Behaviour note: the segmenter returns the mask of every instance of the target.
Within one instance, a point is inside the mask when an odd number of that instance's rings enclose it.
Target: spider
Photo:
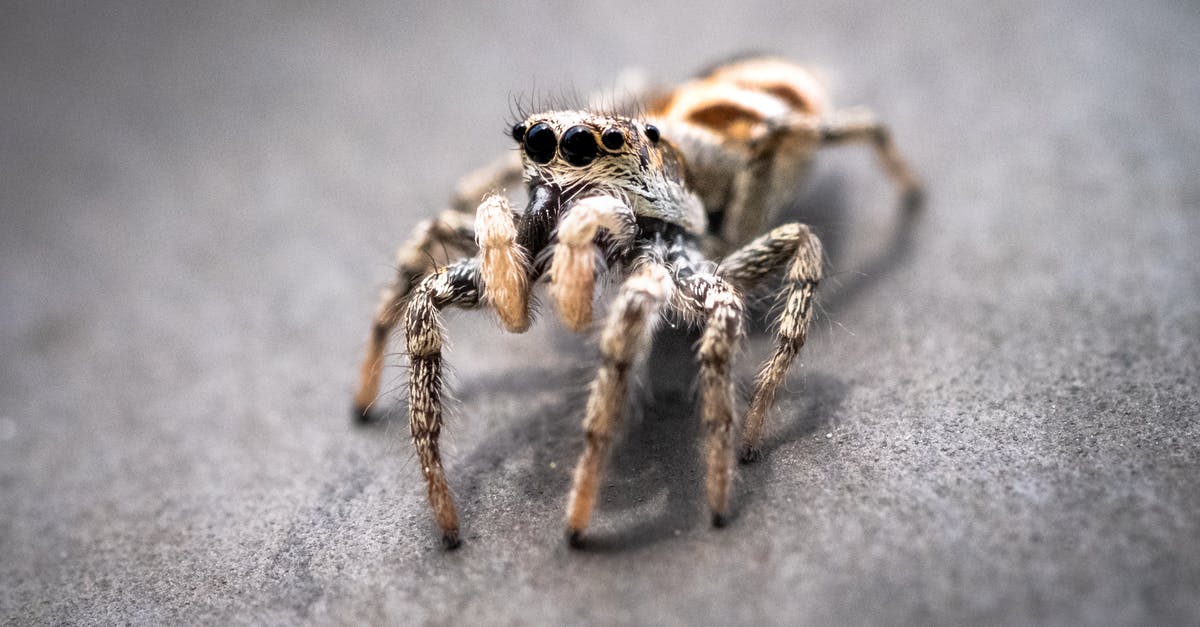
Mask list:
[[[765,281],[778,281],[775,350],[760,369],[740,434],[740,461],[759,459],[763,427],[781,383],[805,342],[813,316],[813,295],[822,278],[823,246],[808,226],[796,222],[761,232],[793,196],[817,148],[851,141],[871,144],[910,211],[920,203],[921,185],[892,144],[887,128],[867,112],[832,112],[824,87],[806,67],[775,57],[750,57],[723,63],[670,90],[643,95],[632,113],[556,109],[525,116],[512,129],[514,155],[464,180],[450,209],[421,224],[399,252],[397,277],[381,296],[354,400],[354,416],[366,421],[377,394],[386,346],[393,329],[401,323],[409,361],[409,426],[444,547],[459,546],[459,521],[438,446],[443,422],[443,308],[493,309],[509,332],[524,332],[530,325],[531,288],[542,280],[562,321],[575,332],[591,328],[597,275],[608,272],[621,282],[599,329],[600,362],[586,402],[584,448],[574,472],[566,513],[566,536],[571,546],[579,547],[596,502],[601,469],[620,425],[633,367],[645,361],[657,325],[665,316],[698,327],[699,396],[703,426],[706,496],[713,526],[724,527],[729,517],[738,420],[731,366],[742,339],[747,309],[742,296]],[[525,211],[515,212],[499,187],[523,181],[529,194]],[[431,256],[436,249],[451,250],[455,261],[436,268]]]

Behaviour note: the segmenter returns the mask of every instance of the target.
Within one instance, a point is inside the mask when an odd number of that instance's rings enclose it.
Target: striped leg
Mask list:
[[[876,119],[874,115],[868,112],[855,110],[838,113],[821,123],[819,128],[822,145],[834,145],[850,142],[870,142],[889,177],[900,187],[904,207],[908,210],[916,210],[923,201],[923,191],[921,183],[896,148],[887,126]]]
[[[723,260],[718,273],[744,289],[750,288],[773,270],[788,265],[779,302],[781,308],[775,353],[763,365],[757,378],[753,399],[745,421],[740,459],[744,462],[751,462],[761,457],[760,444],[766,417],[789,368],[804,345],[813,315],[813,295],[822,277],[822,248],[819,240],[806,225],[795,223],[779,227],[746,245]]]
[[[888,128],[870,112],[856,109],[839,112],[819,121],[810,114],[787,115],[763,121],[764,131],[753,142],[753,152],[734,182],[734,194],[722,230],[724,240],[736,244],[747,240],[760,232],[765,220],[769,219],[783,197],[778,196],[781,190],[791,190],[794,182],[773,180],[777,161],[791,159],[804,162],[813,147],[866,142],[872,145],[885,172],[900,189],[903,207],[910,212],[921,207],[924,196],[921,183],[893,142]]]
[[[352,415],[356,420],[367,421],[371,419],[370,408],[378,395],[386,347],[392,331],[403,315],[405,302],[413,288],[423,276],[433,269],[437,257],[445,253],[453,259],[476,254],[474,227],[470,216],[456,211],[447,210],[435,218],[419,223],[408,242],[397,253],[398,268],[394,280],[382,293],[374,318],[367,353],[361,365],[359,380],[353,402]]]
[[[730,284],[716,274],[700,273],[676,279],[681,299],[689,310],[702,318],[704,327],[698,349],[698,357],[701,368],[701,398],[705,436],[706,492],[714,526],[725,526],[729,513],[730,489],[733,471],[733,446],[735,414],[734,390],[731,373],[733,360],[744,333],[744,309],[741,299]]]
[[[575,471],[567,509],[567,537],[570,545],[578,547],[594,508],[602,466],[616,431],[620,425],[628,388],[628,378],[631,368],[648,353],[661,308],[670,298],[673,286],[668,272],[660,263],[648,262],[623,283],[609,313],[600,337],[602,363],[592,384],[584,424],[586,437],[584,450]]]
[[[378,396],[384,356],[391,333],[403,314],[404,302],[415,285],[439,263],[447,263],[476,254],[475,230],[472,218],[480,199],[492,189],[499,189],[520,183],[522,172],[519,155],[512,153],[472,172],[460,180],[448,209],[433,219],[420,223],[397,253],[397,273],[395,279],[382,293],[374,318],[367,353],[361,365],[359,380],[353,402],[352,415],[356,420],[367,421],[371,419],[369,408]]]
[[[443,419],[441,349],[444,342],[440,310],[448,306],[472,308],[479,305],[481,289],[478,260],[469,258],[427,276],[413,292],[405,313],[406,346],[410,356],[409,388],[410,431],[428,488],[428,496],[436,521],[442,532],[444,546],[453,549],[459,544],[457,515],[440,457],[439,440]]]

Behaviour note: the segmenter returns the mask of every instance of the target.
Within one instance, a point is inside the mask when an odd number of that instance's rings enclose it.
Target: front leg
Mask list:
[[[448,306],[472,308],[479,304],[482,289],[478,259],[467,259],[442,269],[428,276],[411,295],[405,314],[406,345],[410,356],[409,393],[410,431],[427,484],[429,501],[437,523],[442,532],[443,543],[449,550],[459,545],[457,514],[443,468],[439,446],[439,439],[443,422],[442,388],[443,384],[441,352],[443,343],[443,328],[440,310]]]

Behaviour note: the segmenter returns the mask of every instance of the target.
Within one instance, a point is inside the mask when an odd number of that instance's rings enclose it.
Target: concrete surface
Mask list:
[[[34,3],[0,8],[0,623],[379,623],[1194,624],[1200,623],[1200,507],[1197,385],[1200,380],[1200,10],[1186,2],[1136,3],[715,3],[687,10],[644,3],[440,8],[388,3],[327,7],[248,4]],[[392,246],[445,198],[457,176],[509,147],[504,131],[512,95],[603,88],[622,67],[639,64],[672,81],[730,52],[769,48],[825,67],[841,103],[874,106],[930,185],[929,209],[910,230],[900,230],[892,193],[865,150],[841,149],[824,155],[796,210],[827,239],[833,268],[818,329],[774,421],[764,461],[741,472],[731,528],[712,531],[702,509],[688,337],[668,336],[653,358],[650,390],[604,485],[590,551],[569,552],[560,535],[569,472],[579,448],[582,389],[594,362],[594,346],[547,321],[524,336],[505,336],[491,320],[459,315],[450,324],[458,406],[446,437],[467,543],[451,555],[438,548],[402,421],[355,429],[345,414],[376,291],[388,277]],[[738,371],[746,382],[768,343],[758,335]]]

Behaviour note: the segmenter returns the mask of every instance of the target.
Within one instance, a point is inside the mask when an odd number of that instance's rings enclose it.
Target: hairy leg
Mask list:
[[[503,190],[508,187],[515,187],[522,182],[523,172],[519,152],[510,151],[494,161],[469,173],[461,178],[456,187],[451,203],[452,210],[465,214],[471,214],[483,198],[494,190]]]
[[[744,308],[741,298],[730,284],[719,276],[709,273],[688,274],[677,269],[677,287],[683,306],[703,320],[703,330],[697,351],[700,364],[701,398],[705,436],[706,492],[714,526],[724,526],[728,518],[730,493],[733,470],[733,445],[735,414],[734,390],[731,372],[734,357],[744,334]]]
[[[429,275],[413,292],[405,312],[406,345],[410,357],[409,390],[410,431],[427,484],[429,501],[446,547],[453,548],[459,544],[457,515],[440,457],[439,440],[443,419],[441,348],[443,344],[443,331],[440,310],[448,306],[475,307],[480,301],[481,290],[478,259],[463,260]]]
[[[813,118],[801,114],[770,119],[759,124],[758,131],[746,141],[750,151],[743,166],[739,168],[733,180],[732,194],[721,229],[721,236],[727,244],[734,246],[741,245],[760,234],[768,222],[796,192],[799,179],[805,172],[819,141]]]
[[[621,420],[627,393],[629,373],[633,365],[647,354],[659,316],[660,309],[670,299],[673,287],[669,272],[658,262],[646,262],[623,284],[609,313],[600,337],[602,363],[592,384],[585,417],[585,447],[575,471],[567,509],[567,536],[571,546],[578,546],[594,507],[602,465]]]
[[[447,263],[463,257],[473,256],[477,251],[472,215],[481,199],[491,191],[521,183],[522,169],[519,156],[515,151],[460,178],[449,208],[433,219],[424,221],[415,228],[408,241],[397,253],[397,271],[395,279],[381,294],[374,318],[367,354],[362,363],[351,415],[358,420],[370,420],[369,409],[379,393],[379,383],[383,368],[383,360],[390,334],[402,315],[405,301],[414,285],[426,274],[435,268],[444,250],[448,258],[440,261]]]
[[[727,209],[721,235],[726,242],[735,245],[745,242],[760,232],[773,211],[793,192],[796,181],[790,179],[803,172],[803,168],[817,147],[868,141],[873,147],[886,173],[901,190],[903,207],[910,211],[919,208],[923,200],[922,184],[893,143],[888,128],[867,110],[846,110],[823,119],[807,114],[791,114],[763,121],[759,132],[748,140],[750,151],[745,164],[734,179],[733,194]],[[784,173],[789,179],[774,180]],[[788,167],[778,167],[783,163],[790,163]]]
[[[860,110],[851,110],[836,113],[819,125],[820,136],[822,145],[834,145],[851,142],[869,142],[873,146],[884,169],[901,190],[904,207],[908,210],[914,210],[920,207],[923,200],[923,191],[921,183],[895,146],[887,126],[875,118],[871,112]]]
[[[760,458],[760,444],[766,417],[788,370],[805,343],[813,315],[813,296],[822,276],[823,249],[819,240],[806,225],[792,223],[777,228],[728,256],[722,262],[718,273],[744,290],[752,289],[763,277],[786,264],[787,269],[777,304],[780,308],[776,348],[772,356],[763,365],[757,378],[753,399],[745,421],[740,459],[745,463]]]
[[[379,393],[379,386],[388,339],[404,312],[404,303],[413,288],[422,277],[435,267],[436,260],[444,254],[452,259],[475,254],[476,248],[474,228],[470,216],[448,209],[435,218],[424,221],[417,226],[409,240],[397,253],[397,271],[393,282],[382,292],[374,317],[367,353],[361,365],[359,380],[354,398],[352,414],[357,420],[370,420],[369,409]]]
[[[582,331],[591,324],[597,254],[598,250],[593,240],[603,228],[618,244],[628,243],[636,233],[636,219],[632,211],[621,201],[609,196],[591,196],[576,201],[559,221],[549,274],[550,278],[549,291],[565,324],[573,330]]]

